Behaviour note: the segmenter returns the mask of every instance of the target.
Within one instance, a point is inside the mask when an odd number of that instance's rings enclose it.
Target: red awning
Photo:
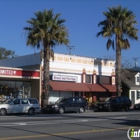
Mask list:
[[[64,82],[50,81],[50,86],[51,86],[53,90],[60,91],[73,91],[86,92],[90,92],[90,89],[85,85],[87,84],[82,83],[78,83]]]
[[[91,91],[96,92],[106,92],[106,89],[101,86],[102,85],[96,84],[86,84],[90,89]]]
[[[117,86],[113,85],[102,84],[102,85],[107,91],[112,92],[116,92],[116,87]]]

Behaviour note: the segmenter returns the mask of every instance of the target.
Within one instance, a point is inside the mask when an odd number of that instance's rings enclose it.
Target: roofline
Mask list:
[[[15,68],[11,67],[1,67],[0,65],[0,69],[5,69],[16,70],[20,70],[33,71],[37,71],[37,72],[41,70],[34,70],[21,68],[17,68],[13,67]]]

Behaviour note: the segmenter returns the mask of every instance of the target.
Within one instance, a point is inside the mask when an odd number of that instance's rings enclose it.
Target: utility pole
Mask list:
[[[137,66],[137,61],[140,57],[135,57],[131,58],[135,61],[135,69]]]
[[[67,46],[67,50],[69,50],[69,55],[71,55],[71,51],[76,47],[74,46]]]

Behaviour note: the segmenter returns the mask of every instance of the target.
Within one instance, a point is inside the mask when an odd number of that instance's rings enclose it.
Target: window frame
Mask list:
[[[92,75],[88,74],[87,73],[85,80],[86,83],[91,84],[92,84]]]

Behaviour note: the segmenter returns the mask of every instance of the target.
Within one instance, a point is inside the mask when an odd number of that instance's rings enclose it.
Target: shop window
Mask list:
[[[8,98],[13,96],[14,94],[15,86],[15,82],[13,81],[0,81],[0,98]]]
[[[23,83],[24,87],[24,91],[23,96],[25,98],[30,98],[31,96],[31,87],[30,82],[25,82]]]
[[[76,92],[74,93],[76,98],[77,97],[79,96],[79,92]]]
[[[86,75],[86,83],[92,83],[92,75]]]
[[[4,80],[0,81],[0,98],[18,98],[16,97],[23,98],[28,98],[32,95],[30,95],[31,91],[31,86],[30,82],[14,81],[2,81]]]
[[[97,83],[102,84],[111,84],[111,77],[109,76],[97,76]]]
[[[19,98],[23,98],[23,82],[17,81],[19,82],[16,82],[15,95],[15,96]]]

